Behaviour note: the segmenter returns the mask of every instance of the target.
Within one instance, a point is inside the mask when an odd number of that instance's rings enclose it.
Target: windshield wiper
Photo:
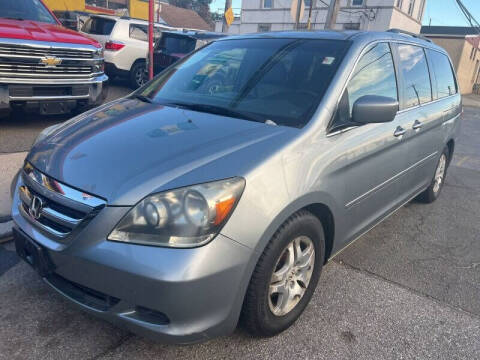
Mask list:
[[[6,19],[16,20],[20,21],[24,21],[25,19],[18,17],[3,17]]]
[[[154,101],[150,98],[144,95],[140,94],[135,94],[132,96],[144,102],[150,103],[154,103]]]
[[[236,118],[242,119],[259,122],[263,122],[266,121],[262,118],[227,108],[222,107],[213,105],[203,104],[197,104],[174,102],[169,102],[162,105],[181,108],[184,109],[201,112],[208,113]]]

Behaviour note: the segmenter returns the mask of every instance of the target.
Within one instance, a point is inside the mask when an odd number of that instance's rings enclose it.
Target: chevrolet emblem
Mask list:
[[[48,56],[40,59],[40,63],[45,65],[48,68],[56,67],[56,66],[61,64],[62,60],[62,59],[55,57]]]

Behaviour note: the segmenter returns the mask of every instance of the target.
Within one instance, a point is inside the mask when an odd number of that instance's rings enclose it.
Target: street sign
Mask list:
[[[225,20],[228,26],[229,26],[233,23],[234,19],[234,14],[232,8],[230,7],[225,13]]]

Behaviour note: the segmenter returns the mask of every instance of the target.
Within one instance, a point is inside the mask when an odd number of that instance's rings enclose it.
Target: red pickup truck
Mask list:
[[[0,114],[19,107],[29,112],[33,111],[42,114],[58,114],[67,113],[73,110],[81,110],[100,104],[105,99],[108,79],[104,72],[103,48],[98,42],[69,29],[62,27],[57,19],[41,0],[0,0]]]

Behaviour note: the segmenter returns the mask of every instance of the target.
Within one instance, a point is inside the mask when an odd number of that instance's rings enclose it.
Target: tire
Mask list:
[[[324,232],[321,222],[310,212],[302,210],[291,216],[276,232],[266,247],[257,264],[249,284],[242,308],[241,322],[249,333],[254,336],[267,337],[275,335],[285,330],[293,324],[302,313],[312,297],[318,282],[324,260],[325,248]],[[292,275],[292,270],[284,271],[286,264],[290,263],[292,253],[298,254],[299,251],[290,247],[291,243],[298,244],[305,246],[300,252],[308,253],[309,246],[313,246],[314,254],[307,255],[301,259],[313,259],[313,263],[303,267],[303,271],[311,271],[309,279],[307,273],[298,272]],[[290,303],[282,300],[291,298],[282,293],[270,292],[277,288],[287,289],[288,294],[298,294]],[[281,273],[286,273],[285,280],[272,283],[274,273],[277,278],[282,278]],[[303,295],[299,295],[298,291],[303,291]],[[289,284],[283,288],[282,284]],[[304,280],[300,280],[296,276],[300,277]]]
[[[434,175],[431,183],[427,189],[419,195],[417,199],[421,202],[426,203],[431,203],[437,200],[443,188],[448,167],[449,161],[449,151],[448,147],[445,147],[438,161],[436,166]]]
[[[148,81],[148,79],[146,71],[146,62],[144,61],[137,61],[131,68],[129,77],[130,79],[130,84],[133,89],[137,89]],[[142,73],[143,71],[143,75],[142,77]]]

